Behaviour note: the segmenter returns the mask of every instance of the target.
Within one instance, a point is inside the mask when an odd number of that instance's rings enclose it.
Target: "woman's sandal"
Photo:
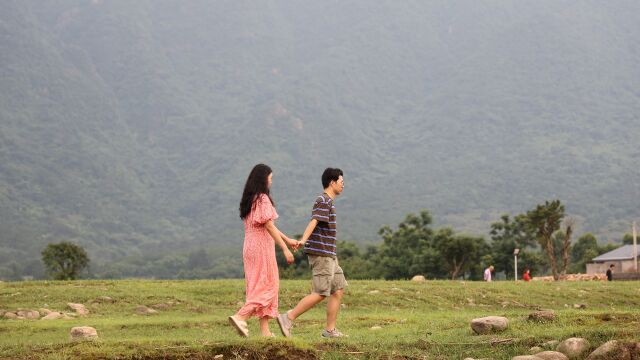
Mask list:
[[[237,320],[234,316],[229,316],[228,318],[231,325],[235,327],[238,332],[239,335],[243,337],[248,337],[249,333],[247,324],[246,322],[241,320]]]

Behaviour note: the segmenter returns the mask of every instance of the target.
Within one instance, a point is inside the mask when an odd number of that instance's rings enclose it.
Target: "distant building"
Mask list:
[[[586,264],[586,270],[587,274],[600,274],[605,273],[611,264],[615,265],[614,273],[628,273],[635,272],[633,252],[633,245],[624,245],[619,248],[593,258],[591,263]]]

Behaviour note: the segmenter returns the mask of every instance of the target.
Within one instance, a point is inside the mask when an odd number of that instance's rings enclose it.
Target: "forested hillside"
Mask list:
[[[460,231],[484,235],[502,213],[519,213],[547,199],[560,198],[582,232],[591,231],[602,241],[621,239],[632,219],[638,219],[640,108],[640,4],[636,1],[596,2],[518,1],[408,2],[193,1],[7,0],[0,11],[0,279],[42,275],[39,252],[50,242],[69,240],[83,245],[92,257],[91,270],[97,276],[177,276],[177,271],[200,267],[214,269],[201,276],[237,276],[243,234],[237,210],[244,180],[254,163],[265,162],[274,169],[273,195],[280,215],[279,226],[292,235],[303,231],[314,196],[321,190],[320,173],[329,165],[345,170],[346,192],[337,202],[341,238],[365,242],[379,242],[378,228],[398,223],[407,213],[429,208],[437,225],[449,225]]]

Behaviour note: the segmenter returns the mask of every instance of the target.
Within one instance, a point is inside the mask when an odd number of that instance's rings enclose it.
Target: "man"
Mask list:
[[[491,265],[489,267],[485,269],[484,274],[484,280],[488,282],[491,282],[492,280],[492,273],[494,269],[494,267],[495,266]]]
[[[615,267],[614,263],[613,265],[612,263],[609,268],[606,272],[607,279],[608,281],[612,281],[613,277],[613,271]]]
[[[328,298],[326,326],[321,336],[330,338],[346,336],[336,329],[337,316],[340,308],[340,304],[344,289],[347,283],[342,270],[338,263],[336,244],[336,213],[333,201],[344,190],[343,172],[336,168],[327,168],[322,175],[322,182],[324,189],[324,193],[316,198],[313,208],[311,219],[299,242],[298,247],[304,245],[305,249],[312,272],[312,293],[304,297],[292,310],[279,315],[277,319],[281,330],[285,337],[290,337],[294,320],[326,298]]]

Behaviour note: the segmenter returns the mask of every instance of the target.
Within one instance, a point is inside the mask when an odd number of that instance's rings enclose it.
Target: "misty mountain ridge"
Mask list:
[[[337,201],[340,238],[364,242],[379,242],[378,228],[398,223],[407,213],[429,208],[437,225],[484,235],[502,213],[521,213],[544,201],[559,198],[578,223],[578,232],[594,232],[603,242],[620,239],[638,213],[638,147],[640,104],[640,25],[636,18],[640,5],[633,1],[565,3],[553,1],[492,3],[473,1],[454,3],[284,2],[134,1],[7,1],[0,16],[0,253],[2,275],[38,273],[41,249],[48,243],[67,239],[87,247],[98,273],[109,263],[132,258],[113,275],[136,276],[147,259],[204,247],[220,256],[238,257],[243,235],[237,207],[246,177],[254,164],[264,161],[274,169],[273,194],[280,217],[277,224],[288,234],[302,233],[314,198],[321,190],[320,176],[325,166],[340,167],[345,171],[345,192]]]

